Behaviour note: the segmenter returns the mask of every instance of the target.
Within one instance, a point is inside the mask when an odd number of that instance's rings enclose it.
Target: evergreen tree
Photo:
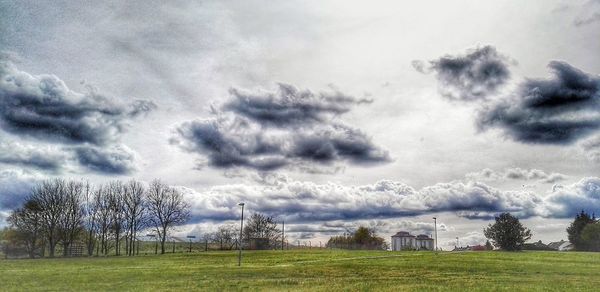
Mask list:
[[[594,222],[596,223],[591,223],[586,225],[583,229],[581,234],[581,238],[585,243],[587,250],[592,251],[600,251],[600,222]]]
[[[582,210],[581,213],[577,214],[574,220],[567,229],[568,237],[569,241],[573,244],[576,250],[588,250],[588,246],[585,240],[582,239],[582,232],[586,225],[590,224],[595,222],[595,218],[593,218],[588,214]]]

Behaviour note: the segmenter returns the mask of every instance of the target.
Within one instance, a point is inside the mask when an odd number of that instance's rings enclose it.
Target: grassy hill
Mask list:
[[[0,290],[37,290],[189,290],[193,289],[210,290],[330,290],[445,290],[559,290],[563,291],[584,290],[597,290],[600,285],[600,253],[554,252],[523,252],[517,253],[495,252],[469,252],[457,253],[358,251],[320,250],[293,250],[289,251],[244,251],[243,266],[237,267],[237,252],[182,253],[159,256],[152,255],[133,257],[127,257],[15,260],[0,260]]]

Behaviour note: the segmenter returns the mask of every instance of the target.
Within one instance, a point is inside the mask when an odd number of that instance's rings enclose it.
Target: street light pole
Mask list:
[[[238,266],[241,266],[242,247],[243,228],[243,219],[244,203],[240,203],[237,205],[241,206],[241,223],[240,228],[239,245],[238,243],[239,248],[238,261]]]
[[[282,250],[284,250],[284,246],[285,234],[285,222],[283,219],[282,224]]]
[[[435,248],[436,252],[438,250],[438,246],[437,231],[437,218],[435,217],[433,217],[434,223],[435,240]]]

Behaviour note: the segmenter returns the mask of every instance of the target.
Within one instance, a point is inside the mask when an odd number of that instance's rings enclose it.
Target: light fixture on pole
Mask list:
[[[243,235],[243,221],[244,203],[240,203],[237,205],[241,206],[241,219],[240,232],[239,241],[238,248],[239,246],[238,262],[238,266],[241,266],[242,247],[242,245],[243,239],[242,241]]]
[[[435,248],[436,252],[438,250],[438,246],[437,231],[437,218],[435,217],[433,217],[434,223],[435,240]]]

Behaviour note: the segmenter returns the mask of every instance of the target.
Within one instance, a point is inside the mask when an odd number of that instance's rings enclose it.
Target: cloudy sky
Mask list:
[[[509,211],[523,219],[538,241],[565,240],[568,221],[580,209],[600,214],[600,0],[554,1],[167,1],[0,1],[0,226],[11,208],[19,204],[33,183],[50,177],[85,178],[97,184],[116,179],[160,180],[180,188],[193,205],[191,224],[180,229],[181,233],[206,233],[222,222],[233,222],[239,217],[238,202],[245,201],[249,212],[263,212],[285,221],[290,239],[322,241],[363,224],[374,228],[386,238],[399,230],[432,234],[434,216],[438,217],[439,243],[448,249],[458,236],[463,244],[483,243],[482,230],[497,213]]]

